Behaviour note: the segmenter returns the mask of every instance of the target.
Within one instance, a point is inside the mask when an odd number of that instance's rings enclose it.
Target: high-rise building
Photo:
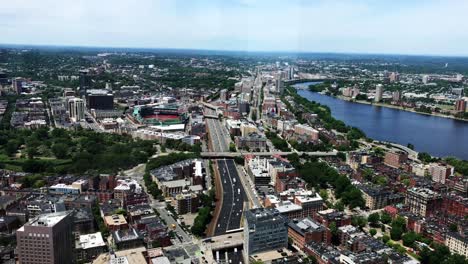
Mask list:
[[[8,75],[6,73],[2,72],[0,72],[0,85],[7,85],[9,84]]]
[[[24,264],[52,264],[73,263],[73,246],[74,238],[72,234],[73,223],[71,213],[69,212],[59,212],[40,215],[32,219],[16,231],[17,243],[17,251],[19,263]]]
[[[450,176],[453,175],[454,169],[454,167],[449,165],[446,165],[434,164],[430,166],[429,171],[430,175],[432,176],[432,180],[440,183],[445,184],[446,179]]]
[[[280,213],[277,209],[265,208],[257,208],[245,212],[244,243],[244,250],[247,258],[251,255],[256,253],[285,248],[288,244],[288,219],[280,214]]]
[[[83,99],[77,98],[70,98],[68,102],[68,107],[70,119],[74,122],[78,122],[84,119],[85,117],[84,108],[85,108]]]
[[[294,79],[294,68],[293,66],[289,66],[288,71],[288,79],[290,80]]]
[[[377,84],[376,86],[376,90],[374,100],[376,102],[380,102],[382,100],[383,92],[383,85],[381,84]]]
[[[13,89],[16,94],[21,94],[22,92],[22,87],[24,86],[22,86],[24,79],[19,77],[12,79],[12,85]]]
[[[422,79],[423,84],[427,84],[429,81],[429,76],[428,75],[424,75],[423,74]]]
[[[88,90],[86,96],[86,105],[88,109],[92,109],[107,110],[113,109],[113,101],[114,97],[113,94],[106,90],[100,89],[91,89],[93,90]]]
[[[395,102],[400,102],[401,100],[401,91],[394,91],[392,94],[392,100]]]
[[[277,76],[279,77],[277,77],[275,85],[276,89],[276,93],[278,94],[282,94],[283,92],[283,88],[282,79],[280,75]]]
[[[80,91],[82,94],[86,94],[86,91],[92,87],[91,75],[89,71],[90,70],[80,70],[79,73]]]
[[[465,100],[464,99],[460,99],[456,101],[455,106],[455,110],[458,112],[466,112],[467,104]]]
[[[395,82],[399,82],[400,78],[400,77],[399,73],[395,72],[392,72],[389,77],[390,82],[394,83]]]

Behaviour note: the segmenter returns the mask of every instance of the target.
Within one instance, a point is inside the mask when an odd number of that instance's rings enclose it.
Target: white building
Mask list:
[[[380,102],[382,100],[383,92],[383,86],[382,84],[378,84],[377,86],[376,84],[376,89],[374,101],[376,102]]]
[[[78,122],[84,119],[85,118],[84,107],[84,103],[83,99],[77,98],[73,98],[68,101],[68,106],[70,119],[74,122]]]

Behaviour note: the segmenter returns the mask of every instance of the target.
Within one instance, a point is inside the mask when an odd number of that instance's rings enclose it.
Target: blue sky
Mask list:
[[[259,0],[75,0],[0,0],[0,21],[1,43],[18,44],[93,46],[164,48],[178,48],[262,51],[342,52],[456,55],[468,55],[468,0],[425,1],[419,0]]]

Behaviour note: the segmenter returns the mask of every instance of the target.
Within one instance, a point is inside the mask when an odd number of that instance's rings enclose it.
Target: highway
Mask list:
[[[205,119],[207,124],[211,141],[211,143],[212,151],[217,152],[228,152],[229,150],[229,145],[227,139],[231,140],[230,139],[230,138],[226,133],[221,125],[220,121],[215,119]]]
[[[337,155],[337,151],[324,152],[299,152],[301,151],[293,152],[280,152],[282,151],[274,152],[222,152],[215,151],[211,152],[205,152],[200,154],[204,158],[233,158],[239,156],[249,155],[260,156],[267,156],[276,155],[285,156],[291,154],[296,153],[299,155],[305,154],[311,156],[335,156]]]
[[[222,235],[232,231],[240,229],[244,204],[247,201],[245,192],[242,184],[240,180],[236,166],[232,159],[222,159],[217,161],[217,167],[219,171],[220,178],[223,191],[222,202],[220,212],[215,226],[214,233],[215,236]]]

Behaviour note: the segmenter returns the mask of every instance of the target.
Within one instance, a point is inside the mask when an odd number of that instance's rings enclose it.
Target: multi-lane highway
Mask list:
[[[229,150],[228,140],[230,140],[230,138],[225,130],[221,125],[220,121],[216,119],[207,119],[209,118],[205,119],[207,123],[211,141],[212,151],[217,152],[228,152]]]
[[[222,202],[218,218],[215,224],[214,233],[215,236],[221,235],[232,231],[240,229],[241,225],[242,214],[244,207],[244,202],[246,201],[246,197],[244,189],[239,177],[234,161],[231,159],[222,159],[216,160],[223,192],[222,197]]]

